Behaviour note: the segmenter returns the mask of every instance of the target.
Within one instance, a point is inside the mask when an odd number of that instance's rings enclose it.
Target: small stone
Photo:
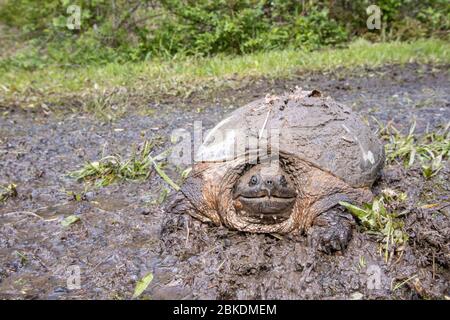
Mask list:
[[[145,216],[150,214],[150,211],[146,208],[142,208],[138,210],[138,213],[142,215],[146,215]]]
[[[92,201],[95,197],[95,192],[91,192],[93,191],[85,193],[84,197],[86,201]]]
[[[231,242],[230,239],[224,239],[224,247],[226,247],[226,248],[231,246]]]

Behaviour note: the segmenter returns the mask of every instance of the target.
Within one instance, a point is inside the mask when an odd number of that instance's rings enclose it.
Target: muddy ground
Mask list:
[[[386,263],[378,251],[378,242],[356,228],[350,245],[343,254],[326,255],[309,248],[304,236],[294,235],[278,238],[271,235],[246,234],[200,223],[186,216],[177,216],[164,211],[164,205],[156,202],[167,185],[153,172],[147,181],[116,183],[104,188],[89,187],[82,201],[75,201],[67,192],[84,192],[85,185],[66,176],[67,172],[78,168],[86,161],[98,160],[101,156],[117,153],[125,156],[130,153],[132,144],[147,139],[162,138],[164,143],[155,150],[154,155],[170,146],[170,134],[175,127],[192,130],[193,120],[202,120],[204,129],[209,129],[225,115],[239,105],[272,92],[276,93],[298,85],[306,89],[318,89],[353,108],[367,118],[374,116],[383,123],[390,121],[406,131],[415,117],[419,132],[448,122],[450,118],[450,84],[448,66],[428,66],[411,64],[350,73],[302,74],[293,79],[272,81],[262,79],[219,94],[209,103],[167,101],[159,104],[146,100],[144,107],[151,116],[133,111],[113,123],[105,123],[91,115],[72,113],[54,115],[11,110],[0,119],[0,184],[17,183],[18,196],[0,205],[0,299],[127,299],[131,297],[137,280],[152,271],[154,279],[141,298],[170,299],[366,299],[371,298],[392,299],[441,299],[450,296],[449,204],[450,170],[448,165],[432,180],[424,180],[418,167],[407,170],[398,165],[387,167],[374,188],[375,193],[386,187],[408,192],[408,202],[404,205],[406,229],[410,237],[402,255]],[[81,288],[69,290],[67,286],[68,270],[75,265],[81,269]],[[60,225],[63,217],[74,214],[80,216],[80,221],[67,227]],[[168,169],[174,178],[177,173]]]

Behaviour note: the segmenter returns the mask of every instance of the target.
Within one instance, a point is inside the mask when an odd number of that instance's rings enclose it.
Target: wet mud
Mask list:
[[[0,299],[131,299],[137,280],[152,271],[154,280],[140,298],[159,299],[444,299],[450,295],[450,198],[450,169],[448,165],[432,179],[423,179],[419,165],[407,170],[400,165],[387,166],[373,188],[376,194],[386,187],[408,193],[408,199],[402,208],[409,240],[402,254],[386,262],[380,252],[376,239],[355,227],[349,247],[341,254],[327,255],[310,248],[307,239],[300,235],[279,236],[243,233],[201,223],[189,217],[168,213],[159,201],[164,190],[169,188],[154,171],[146,181],[116,183],[104,188],[89,187],[68,177],[67,172],[79,168],[86,161],[98,160],[102,155],[119,154],[125,156],[131,152],[132,145],[146,139],[164,141],[153,151],[155,155],[171,146],[169,135],[176,127],[192,131],[194,121],[201,120],[206,131],[236,107],[270,93],[279,93],[297,85],[306,89],[317,89],[352,108],[369,121],[373,130],[378,129],[371,116],[385,124],[391,121],[398,129],[407,130],[415,118],[418,132],[434,129],[450,120],[450,83],[448,66],[409,65],[358,71],[344,76],[340,72],[301,74],[289,80],[256,80],[233,90],[228,89],[213,98],[214,103],[166,101],[158,104],[146,100],[141,108],[152,110],[150,117],[134,111],[111,123],[106,123],[89,114],[42,114],[11,110],[0,118],[0,184],[16,183],[18,196],[0,205]],[[61,219],[74,214],[81,220],[67,227],[62,226]],[[68,280],[79,271],[80,277],[79,288],[67,288]],[[173,177],[179,175],[174,168],[167,167],[167,172]],[[71,192],[84,194],[77,202]]]

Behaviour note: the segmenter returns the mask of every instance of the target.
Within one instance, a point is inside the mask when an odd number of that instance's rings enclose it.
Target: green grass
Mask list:
[[[334,49],[312,52],[305,52],[298,50],[285,50],[264,52],[239,56],[217,56],[209,58],[188,58],[124,64],[95,65],[82,68],[64,68],[53,66],[41,70],[29,71],[18,69],[0,73],[0,106],[19,105],[25,107],[35,107],[45,103],[61,103],[61,96],[70,96],[87,97],[91,95],[105,95],[118,88],[124,88],[139,95],[154,98],[163,95],[175,96],[179,98],[187,97],[194,92],[209,92],[235,86],[246,78],[287,78],[301,72],[334,70],[340,68],[352,69],[364,66],[375,67],[387,64],[400,64],[414,62],[422,63],[445,64],[450,63],[450,43],[440,40],[428,39],[411,42],[394,42],[373,44],[363,40],[352,42],[347,49]],[[100,109],[104,106],[100,102]]]
[[[96,187],[102,187],[107,186],[118,180],[140,180],[148,178],[151,172],[151,163],[148,158],[153,148],[153,144],[145,141],[140,152],[133,151],[131,157],[124,161],[121,156],[117,155],[106,156],[97,161],[87,163],[80,169],[69,173],[69,176],[78,180],[87,181],[95,181]]]
[[[14,184],[12,183],[5,186],[0,185],[0,204],[4,203],[5,202],[9,199],[12,198],[17,197],[18,193],[17,190],[17,186]]]
[[[391,124],[384,126],[379,124],[381,129],[379,133],[381,139],[387,142],[385,146],[387,164],[394,163],[402,163],[405,168],[410,168],[414,163],[419,162],[421,166],[424,178],[430,178],[436,175],[444,166],[443,162],[447,160],[450,153],[450,121],[443,127],[435,131],[427,132],[421,136],[415,135],[415,121],[410,128],[408,134],[403,134]]]
[[[386,164],[399,163],[408,169],[417,162],[421,165],[423,176],[427,179],[437,175],[444,166],[446,161],[450,153],[450,122],[439,129],[431,132],[427,132],[419,136],[415,134],[416,122],[412,124],[407,134],[403,134],[390,123],[385,126],[380,123],[374,118],[380,127],[379,135],[381,139],[385,141],[386,160]],[[369,233],[378,236],[381,244],[379,252],[383,253],[386,261],[390,260],[397,251],[402,251],[403,244],[408,240],[408,236],[404,229],[404,222],[402,218],[403,214],[395,212],[407,198],[407,194],[389,189],[384,189],[380,195],[374,199],[372,203],[363,204],[362,208],[346,202],[339,202],[343,206],[357,218],[364,229]]]
[[[89,182],[95,182],[95,187],[105,187],[117,181],[144,180],[148,178],[153,170],[170,186],[178,192],[179,187],[162,169],[163,163],[156,160],[168,152],[166,151],[154,158],[151,155],[155,144],[145,140],[138,153],[134,147],[130,157],[125,160],[119,155],[112,155],[106,156],[97,161],[92,162],[88,162],[80,169],[70,172],[69,176],[80,181]],[[82,195],[70,194],[77,200],[82,200]],[[181,177],[183,178],[184,172]]]
[[[8,199],[12,198],[17,197],[18,193],[17,190],[17,186],[14,184],[12,183],[5,186],[0,185],[0,203],[6,202]]]
[[[360,223],[367,233],[372,234],[379,237],[380,243],[380,251],[384,256],[386,262],[390,260],[397,252],[401,252],[404,245],[408,239],[408,235],[404,230],[404,223],[399,214],[395,212],[395,208],[405,201],[408,196],[404,193],[395,191],[390,189],[385,189],[380,196],[376,197],[372,203],[365,204],[362,208],[346,202],[339,202],[343,206],[358,219]]]

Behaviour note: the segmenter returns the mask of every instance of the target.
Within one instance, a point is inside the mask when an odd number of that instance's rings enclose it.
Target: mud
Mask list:
[[[328,255],[312,251],[304,237],[289,235],[284,237],[243,233],[203,224],[187,216],[176,215],[165,212],[162,205],[155,204],[166,184],[154,172],[147,181],[117,183],[105,188],[88,188],[82,201],[75,201],[68,192],[84,192],[85,186],[68,177],[66,173],[80,167],[84,161],[92,161],[109,154],[129,155],[132,144],[147,139],[164,138],[164,143],[154,150],[154,155],[170,146],[170,134],[175,127],[192,130],[193,120],[202,120],[204,129],[209,129],[223,117],[238,106],[270,93],[279,93],[296,85],[309,89],[317,89],[356,110],[369,120],[374,116],[383,123],[391,121],[400,129],[407,129],[415,117],[419,132],[436,128],[450,119],[450,84],[448,66],[392,66],[343,76],[343,72],[302,74],[290,80],[271,80],[261,79],[219,94],[212,105],[186,101],[182,104],[175,100],[157,104],[147,100],[142,108],[153,110],[154,116],[144,116],[136,109],[113,123],[106,123],[88,114],[45,115],[12,110],[0,119],[0,184],[15,182],[19,195],[0,206],[0,298],[15,299],[127,299],[131,297],[137,280],[149,272],[154,273],[154,279],[141,298],[162,299],[258,299],[379,299],[440,299],[450,296],[449,164],[432,180],[424,180],[418,167],[407,170],[397,165],[387,167],[374,187],[376,193],[386,187],[408,192],[408,200],[400,210],[404,210],[406,226],[410,239],[401,256],[386,262],[379,253],[377,240],[356,228],[349,246],[343,254]],[[80,289],[67,289],[67,279],[77,267],[80,271]],[[65,216],[76,214],[81,220],[64,228],[60,222]],[[171,176],[177,176],[175,169],[166,168]],[[370,120],[373,130],[377,126]]]

